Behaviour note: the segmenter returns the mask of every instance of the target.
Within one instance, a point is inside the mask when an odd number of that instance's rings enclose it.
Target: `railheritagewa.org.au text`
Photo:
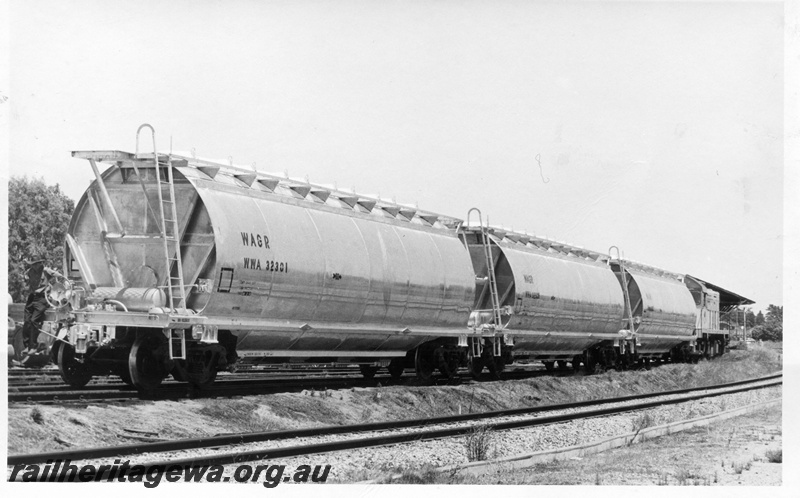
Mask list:
[[[237,465],[231,476],[225,474],[223,465],[131,465],[129,461],[122,461],[118,459],[111,465],[77,465],[68,460],[47,461],[44,465],[22,464],[13,466],[8,481],[37,482],[142,482],[146,488],[155,488],[163,482],[218,482],[261,483],[264,487],[272,488],[283,482],[288,483],[324,483],[327,479],[332,465],[300,465],[293,469],[289,469],[284,465]]]

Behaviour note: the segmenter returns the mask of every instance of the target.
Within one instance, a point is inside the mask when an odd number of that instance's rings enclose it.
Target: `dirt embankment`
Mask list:
[[[540,377],[518,381],[476,383],[457,386],[400,386],[276,394],[229,399],[205,399],[180,401],[140,402],[82,407],[15,405],[9,407],[9,453],[13,454],[128,443],[144,439],[168,439],[250,431],[260,431],[436,416],[593,399],[727,382],[764,375],[781,369],[777,354],[765,348],[754,348],[747,351],[734,351],[722,358],[694,365],[662,365],[647,371],[608,372],[592,376]]]

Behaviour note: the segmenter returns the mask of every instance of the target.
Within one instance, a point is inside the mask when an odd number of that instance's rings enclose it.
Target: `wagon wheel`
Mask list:
[[[580,355],[575,355],[571,363],[573,371],[578,374],[582,360],[582,359]]]
[[[373,379],[379,369],[379,367],[368,365],[363,364],[359,366],[362,376],[366,379]]]
[[[470,354],[468,361],[468,367],[471,375],[475,380],[479,380],[485,365],[485,363],[482,357],[475,357]]]
[[[586,375],[592,375],[596,373],[598,369],[597,366],[597,360],[595,355],[589,352],[586,360],[584,363],[584,371]]]
[[[13,324],[13,330],[11,327],[13,320],[9,320],[9,327],[12,331],[12,336],[9,340],[9,344],[13,346],[14,352],[14,360],[21,360],[22,358],[21,352],[26,349],[25,344],[22,325]],[[55,360],[57,364],[57,356]]]
[[[55,340],[52,345],[49,353],[50,361],[56,365],[58,365],[58,350],[60,349],[60,345],[64,343],[60,340]]]
[[[543,361],[543,363],[547,372],[552,372],[554,369],[555,362],[553,361]]]
[[[486,361],[490,376],[493,380],[500,380],[502,372],[505,370],[506,363],[502,356],[498,356],[496,357],[492,357]]]
[[[128,361],[128,370],[133,384],[137,389],[145,391],[153,390],[159,386],[164,378],[169,374],[163,362],[158,356],[158,350],[162,342],[158,337],[150,335],[140,335],[134,342],[129,354]]]
[[[58,362],[60,374],[64,382],[75,388],[82,388],[91,380],[92,374],[90,370],[84,363],[78,362],[75,356],[75,351],[72,345],[65,343],[58,348]]]
[[[449,353],[442,347],[436,349],[435,355],[439,372],[446,378],[451,380],[457,377],[458,361],[458,357],[454,354]]]
[[[400,379],[405,369],[405,358],[396,358],[391,360],[391,361],[387,368],[391,376],[394,380]]]
[[[175,360],[171,372],[175,380],[184,381],[196,388],[204,388],[210,385],[215,381],[217,374],[217,353],[210,351],[197,352],[196,356],[191,358],[191,362],[184,360]]]
[[[127,366],[119,370],[119,374],[118,374],[123,383],[124,383],[129,386],[133,386],[133,382],[131,378],[130,373],[127,367]]]
[[[174,379],[179,382],[186,382],[187,380],[185,376],[185,368],[181,368],[176,365],[180,362],[175,360],[175,364],[171,370],[170,373]]]
[[[429,351],[425,351],[421,348],[417,348],[415,359],[415,367],[417,378],[423,381],[427,382],[431,380],[435,365],[433,358]]]

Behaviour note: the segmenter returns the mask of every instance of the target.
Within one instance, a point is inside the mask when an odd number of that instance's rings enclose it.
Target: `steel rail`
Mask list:
[[[240,396],[284,392],[301,389],[316,389],[333,387],[340,388],[355,386],[374,387],[376,382],[359,378],[335,378],[321,379],[316,378],[263,382],[230,381],[202,389],[195,389],[184,383],[175,383],[175,385],[167,385],[150,392],[141,392],[130,386],[122,385],[115,389],[102,386],[97,390],[70,390],[9,392],[8,397],[9,403],[25,402],[56,403],[72,401],[88,402],[113,398],[148,401],[159,400],[171,400],[189,398]]]
[[[350,376],[363,377],[359,371],[335,372],[318,372],[292,371],[288,371],[261,373],[240,373],[217,377],[215,383],[221,383],[250,380],[254,381],[295,379],[302,378],[337,378]],[[12,377],[8,379],[8,386],[31,389],[51,386],[56,387],[69,387],[61,378],[59,374],[43,379],[39,377]],[[123,381],[116,375],[95,376],[85,388],[104,385],[124,385]],[[179,382],[171,378],[163,380],[165,384]]]
[[[272,369],[268,370],[264,369],[259,370],[253,369],[243,369],[225,376],[228,377],[250,376],[254,377],[261,376],[267,377],[277,375],[305,375],[324,374],[337,375],[356,374],[360,375],[360,371],[358,368],[348,369],[331,369],[315,368],[311,369],[291,368],[284,369]],[[51,378],[60,379],[60,371],[55,369],[41,371],[31,370],[26,371],[16,370],[8,370],[8,381],[19,381],[29,379],[33,381]],[[94,379],[117,378],[115,375],[107,374],[109,375],[97,375],[93,377]]]
[[[413,379],[407,378],[396,380],[387,375],[366,379],[359,373],[348,374],[343,373],[325,376],[297,374],[293,376],[238,379],[219,380],[209,387],[196,389],[183,382],[168,381],[158,388],[150,392],[139,392],[132,387],[122,383],[94,383],[78,390],[62,384],[38,385],[9,385],[8,403],[41,403],[86,402],[114,399],[127,400],[170,400],[188,398],[239,396],[266,394],[302,389],[322,389],[354,387],[375,387],[380,383],[387,385],[416,385]],[[553,372],[538,370],[508,372],[503,376],[503,380],[522,379],[543,376],[573,376],[573,371]],[[471,382],[471,376],[466,373],[456,379],[436,378],[435,384]]]
[[[81,460],[126,455],[205,448],[302,437],[363,432],[435,425],[458,422],[474,421],[504,416],[521,415],[622,402],[701,391],[713,390],[717,392],[623,406],[529,419],[489,424],[491,428],[499,430],[547,424],[641,409],[768,387],[782,383],[782,374],[773,374],[768,376],[723,384],[584,401],[491,411],[478,413],[341,426],[330,426],[291,430],[254,433],[232,434],[168,441],[71,450],[54,452],[8,455],[8,465],[37,463],[59,459]],[[469,432],[474,427],[470,426],[384,436],[311,445],[223,454],[211,457],[198,457],[170,461],[162,464],[198,465],[215,464],[222,462],[231,463],[269,458],[285,457],[347,449],[454,436]],[[746,386],[746,384],[773,381],[768,385]]]
[[[281,374],[280,376],[257,378],[249,377],[229,377],[216,380],[213,386],[223,388],[227,386],[236,387],[253,385],[257,386],[267,382],[311,380],[341,380],[362,379],[361,373],[343,373],[325,376],[296,374]],[[74,391],[76,390],[62,382],[23,384],[9,383],[9,389],[18,389],[13,393],[53,392]],[[123,391],[136,389],[126,383],[118,381],[92,382],[79,390],[87,392],[113,388]],[[180,386],[184,387],[188,386],[187,382],[166,380],[162,385],[167,388]]]
[[[308,380],[309,381],[321,381],[343,379],[347,380],[382,381],[390,381],[390,374],[377,375],[371,379],[365,379],[359,371],[337,372],[322,372],[286,371],[281,373],[276,372],[252,374],[233,374],[229,376],[219,377],[210,388],[244,385],[258,385],[267,382]],[[13,388],[15,393],[44,391],[48,392],[71,391],[76,391],[61,380],[50,380],[42,382],[9,380],[9,389]],[[88,384],[79,390],[88,391],[118,388],[123,391],[133,389],[132,387],[115,378],[108,377],[94,379]],[[542,371],[522,371],[506,372],[503,378],[511,380],[543,375],[554,376],[572,375],[573,371],[563,372],[549,372]],[[186,386],[186,382],[165,379],[161,386],[167,387]],[[464,380],[470,377],[469,373],[464,373],[459,380]],[[399,379],[391,379],[393,383]],[[436,380],[448,380],[443,378]]]

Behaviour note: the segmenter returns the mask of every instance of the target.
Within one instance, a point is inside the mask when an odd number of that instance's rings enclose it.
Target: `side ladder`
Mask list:
[[[139,133],[145,127],[150,128],[153,140],[155,170],[158,188],[160,225],[160,229],[166,265],[167,280],[166,284],[168,304],[171,309],[178,311],[186,311],[186,289],[183,274],[180,243],[180,231],[177,216],[175,198],[173,169],[171,155],[167,155],[167,163],[160,163],[156,146],[154,129],[148,124],[142,124],[137,131],[137,156],[138,150]],[[162,165],[166,171],[162,172]]]

